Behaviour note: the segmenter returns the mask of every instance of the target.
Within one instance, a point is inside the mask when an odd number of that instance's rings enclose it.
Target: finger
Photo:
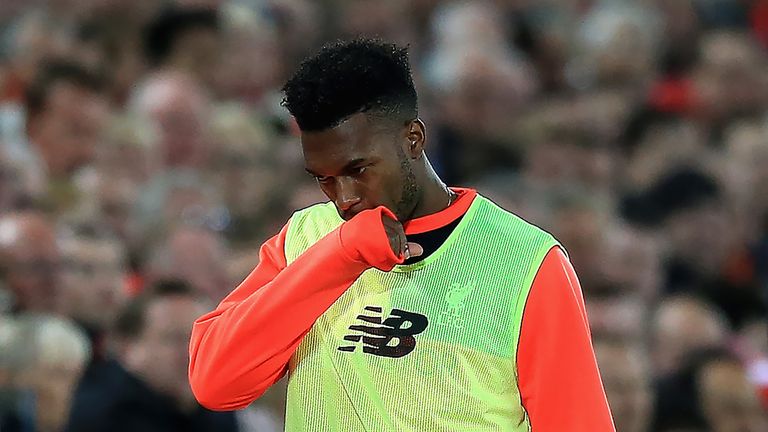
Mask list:
[[[405,250],[406,259],[423,255],[424,252],[423,247],[416,243],[412,242],[407,242]]]

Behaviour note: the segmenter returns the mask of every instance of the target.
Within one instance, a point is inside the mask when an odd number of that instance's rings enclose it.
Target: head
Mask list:
[[[17,311],[46,312],[54,312],[57,307],[60,259],[52,225],[43,214],[33,211],[26,211],[0,216],[0,275],[13,295],[14,307]]]
[[[203,83],[212,84],[218,59],[219,39],[219,18],[215,9],[191,6],[189,7],[175,7],[162,12],[145,28],[144,39],[144,51],[150,66],[161,68],[171,68],[183,71],[192,75]]]
[[[65,61],[55,61],[43,65],[27,90],[26,99],[27,121],[27,132],[31,142],[35,145],[47,167],[49,174],[54,177],[66,177],[71,175],[83,166],[92,162],[97,148],[103,139],[109,116],[109,105],[103,92],[104,84],[99,76],[78,64]]]
[[[1,361],[10,368],[13,385],[22,397],[29,397],[33,403],[36,430],[43,432],[54,432],[61,431],[66,423],[75,389],[90,357],[91,348],[87,338],[79,328],[69,321],[44,315],[22,315],[5,325],[5,335],[0,336],[0,351],[8,354]]]
[[[749,381],[745,369],[736,357],[729,355],[718,355],[708,359],[703,364],[698,372],[696,379],[702,411],[705,418],[714,432],[756,432],[768,429],[768,413],[761,407],[757,390]]]
[[[341,217],[348,220],[361,211],[383,205],[389,208],[402,220],[411,219],[420,201],[431,169],[424,153],[426,134],[425,125],[418,117],[417,100],[406,49],[377,41],[362,39],[328,45],[304,62],[284,87],[284,105],[296,120],[301,131],[301,140],[306,170],[316,178],[322,190],[335,205]]]
[[[125,299],[126,252],[121,243],[104,228],[87,224],[65,227],[57,238],[62,256],[62,269],[61,301],[62,311],[70,317],[94,330],[101,331],[108,330]]]
[[[678,371],[690,353],[700,349],[722,346],[730,332],[723,315],[712,306],[700,299],[693,297],[681,296],[668,298],[661,302],[654,318],[653,325],[653,332],[654,352],[657,374],[661,376],[667,375]]]
[[[595,353],[599,366],[602,379],[616,425],[617,430],[624,432],[640,432],[648,430],[649,423],[652,406],[652,379],[648,369],[647,354],[638,343],[631,343],[624,339],[611,338],[607,339],[596,339],[594,346]]]
[[[182,404],[188,403],[193,397],[187,380],[188,356],[188,346],[193,322],[207,310],[207,305],[194,295],[191,287],[184,282],[176,280],[164,280],[156,283],[145,292],[130,301],[118,316],[115,326],[115,334],[121,345],[119,359],[124,366],[157,392],[173,399]]]
[[[141,126],[157,133],[152,136],[157,153],[156,158],[163,167],[187,167],[198,169],[206,163],[210,154],[208,120],[210,113],[210,101],[202,86],[187,74],[176,72],[154,74],[134,92],[131,103],[139,120],[147,123]]]
[[[178,278],[187,281],[197,294],[215,302],[220,301],[226,294],[225,288],[231,284],[228,278],[226,267],[229,251],[222,237],[217,232],[201,227],[181,226],[171,232],[162,244],[156,249],[149,265],[149,276],[151,280],[162,280],[166,278]]]

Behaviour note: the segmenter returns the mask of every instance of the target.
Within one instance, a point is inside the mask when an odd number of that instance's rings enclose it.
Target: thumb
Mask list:
[[[407,245],[405,260],[406,259],[423,255],[424,251],[423,247],[420,245],[416,243],[412,242],[408,242]]]

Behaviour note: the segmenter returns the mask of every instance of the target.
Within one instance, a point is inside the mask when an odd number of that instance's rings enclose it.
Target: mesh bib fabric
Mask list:
[[[439,249],[420,263],[396,266],[390,273],[370,268],[318,319],[289,362],[286,431],[419,431],[530,431],[529,421],[521,403],[517,382],[516,353],[525,302],[534,277],[548,250],[557,244],[552,236],[478,195],[459,224]],[[291,220],[286,238],[285,252],[289,263],[318,240],[342,223],[332,203],[317,205],[295,213]]]

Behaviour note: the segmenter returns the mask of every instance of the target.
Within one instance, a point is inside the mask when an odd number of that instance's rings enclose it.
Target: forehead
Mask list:
[[[322,131],[304,132],[301,138],[303,153],[307,168],[314,171],[322,169],[329,169],[342,167],[351,160],[384,156],[392,150],[384,145],[393,141],[392,131],[387,132],[384,128],[372,121],[364,114],[358,113],[349,118],[336,127]]]

